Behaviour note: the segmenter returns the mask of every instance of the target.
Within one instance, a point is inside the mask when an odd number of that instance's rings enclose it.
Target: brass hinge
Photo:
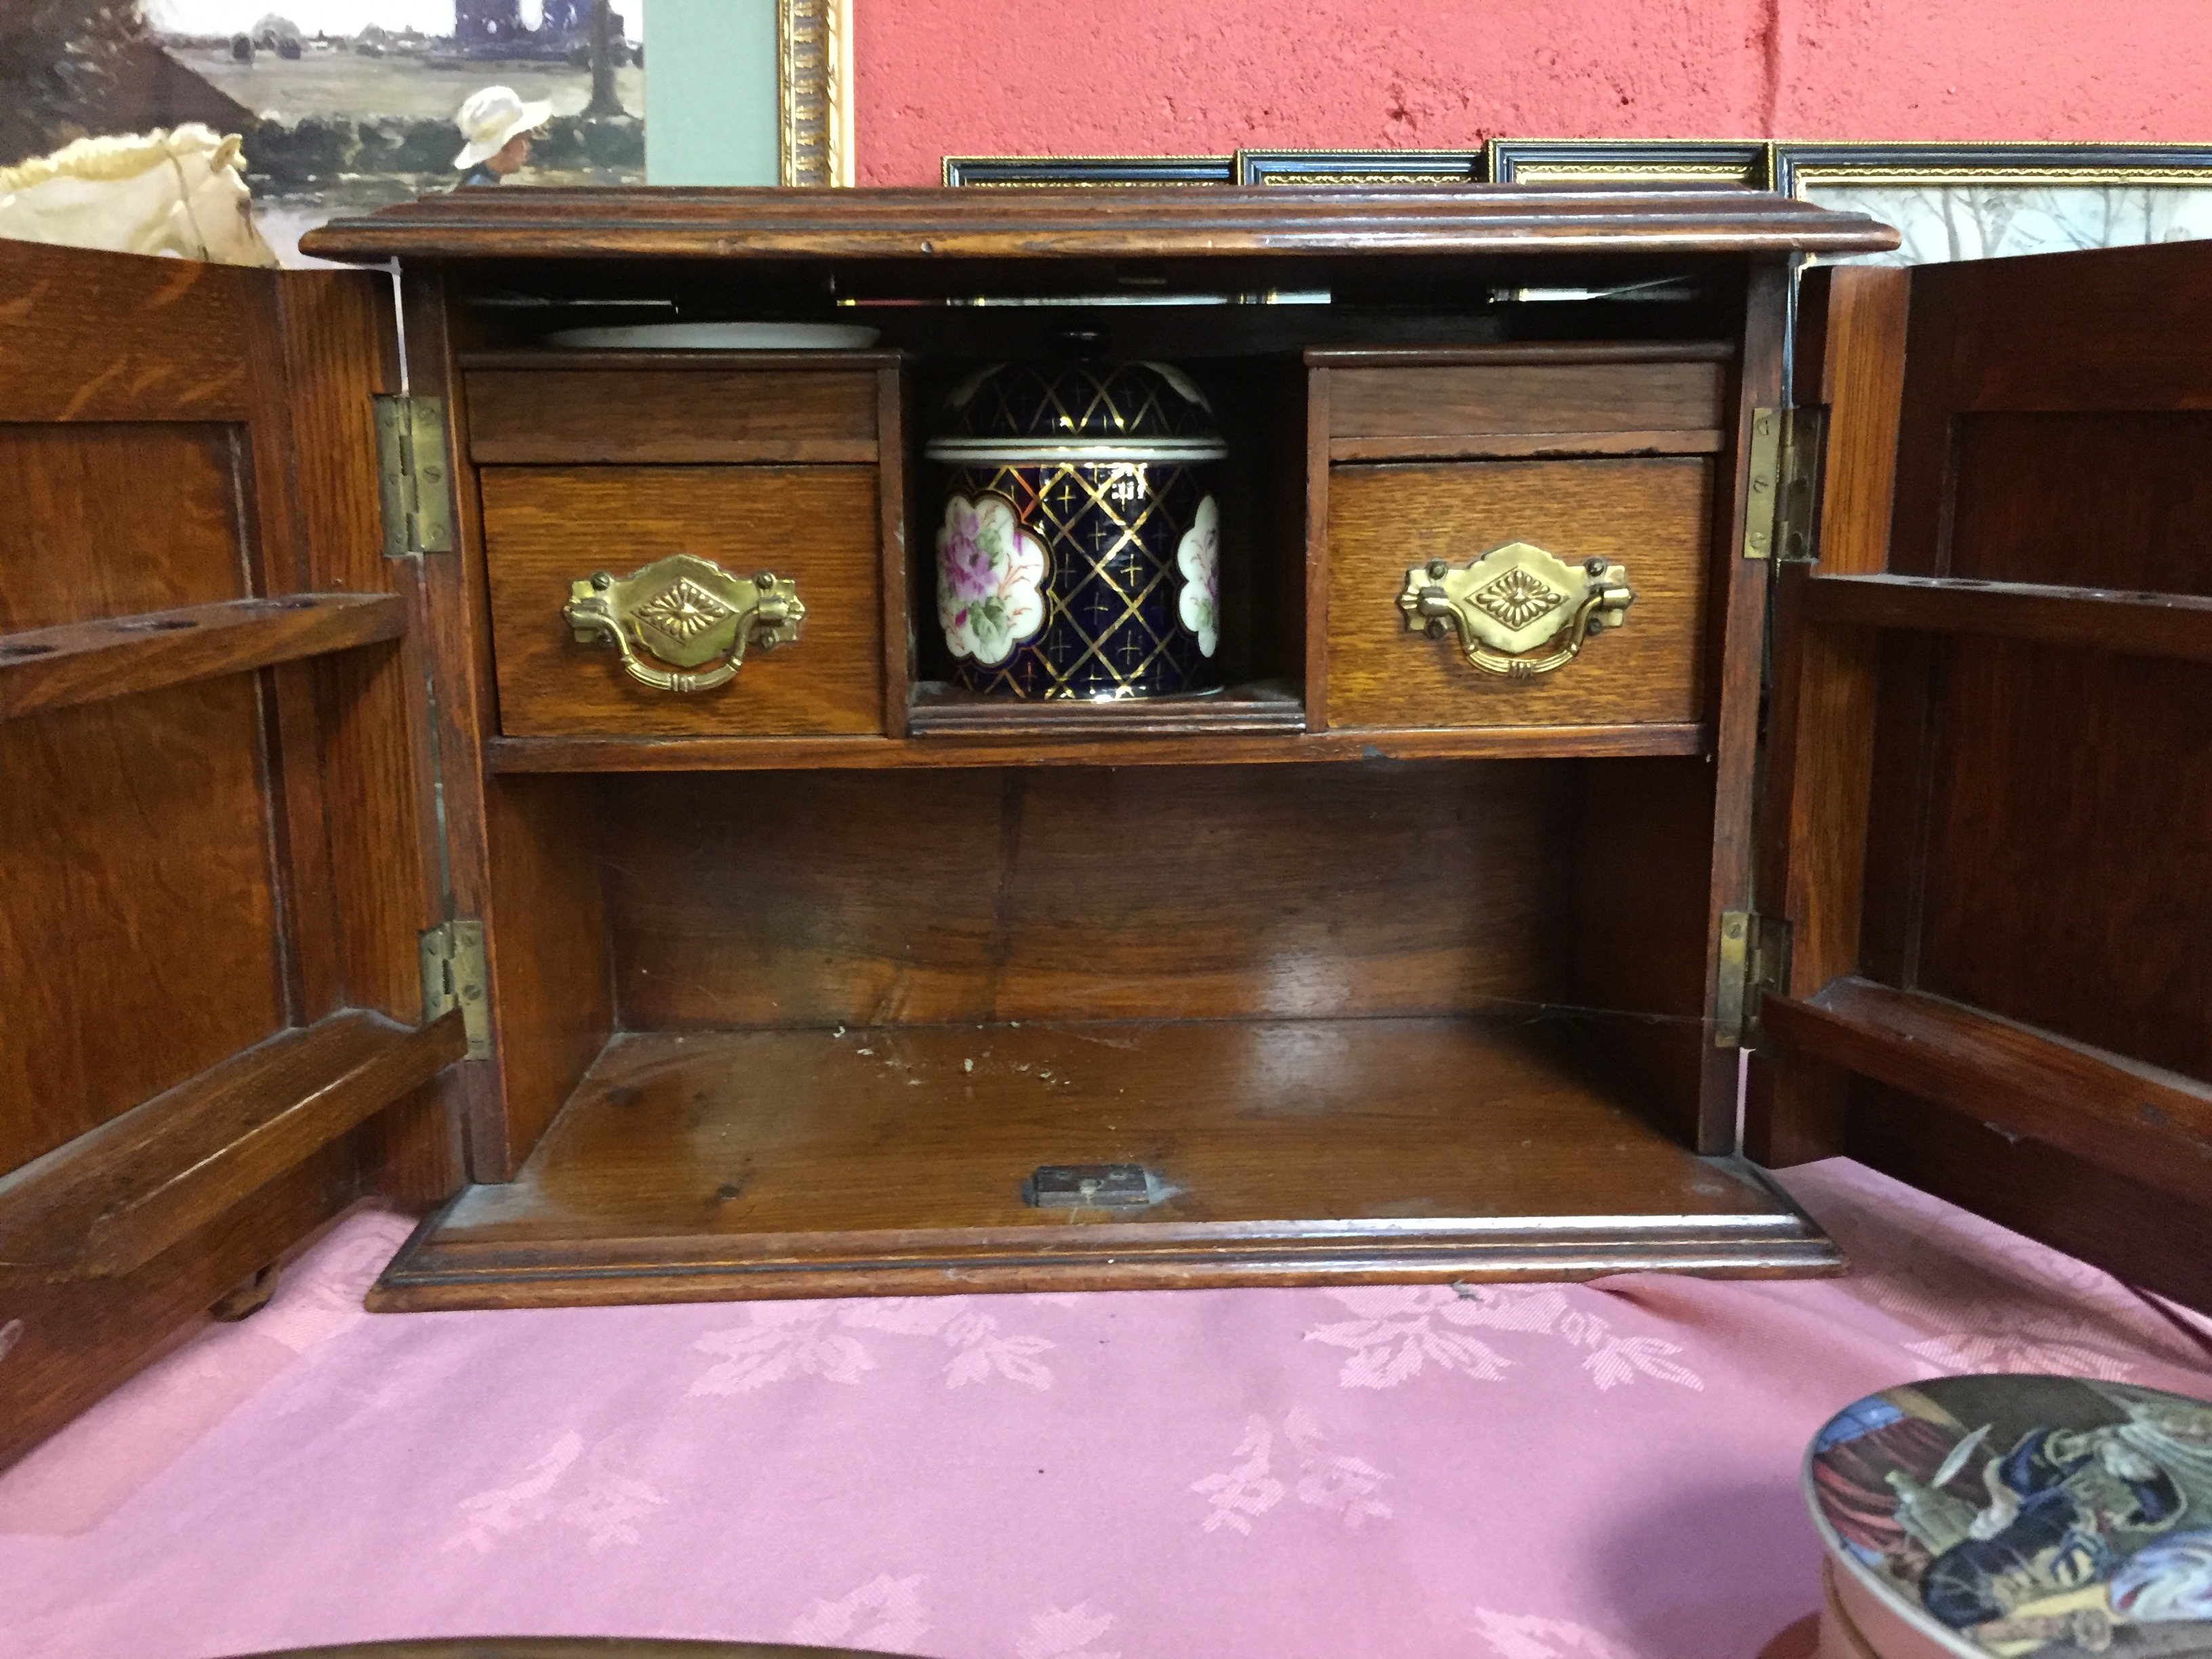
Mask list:
[[[1716,1047],[1741,1048],[1755,1035],[1759,997],[1765,991],[1785,988],[1790,969],[1790,929],[1787,921],[1747,911],[1726,911],[1722,914],[1715,1024]]]
[[[1825,410],[1819,408],[1758,408],[1753,415],[1744,557],[1805,562],[1816,558],[1819,486],[1825,447]]]
[[[491,1058],[486,961],[483,927],[480,921],[452,921],[424,931],[419,936],[422,990],[423,1020],[426,1024],[458,1006],[462,1012],[470,1060]]]
[[[374,402],[385,556],[398,558],[415,554],[451,552],[453,548],[453,523],[447,472],[445,409],[441,398],[407,395],[376,395]]]

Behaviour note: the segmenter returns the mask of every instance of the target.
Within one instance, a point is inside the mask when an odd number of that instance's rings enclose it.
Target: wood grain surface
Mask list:
[[[918,737],[998,738],[1013,741],[1074,737],[1175,738],[1303,732],[1304,723],[1304,702],[1285,682],[1267,682],[1228,688],[1218,693],[1113,701],[1025,701],[994,697],[940,681],[916,686],[907,716],[908,730]]]
[[[0,520],[0,633],[13,633],[244,599],[246,569],[232,428],[204,422],[33,422],[1,404],[0,490],[14,506]],[[159,514],[146,511],[149,497],[161,502]],[[0,242],[0,255],[24,245]]]
[[[237,422],[251,413],[254,388],[247,360],[250,335],[260,320],[269,277],[249,269],[0,240],[0,405],[10,422]]]
[[[473,1188],[416,1235],[372,1293],[378,1308],[484,1306],[997,1289],[1582,1276],[1633,1265],[1716,1273],[1833,1271],[1840,1258],[1786,1202],[1725,1161],[1697,1158],[1552,1056],[1529,1030],[1455,1018],[994,1025],[617,1037],[515,1183]],[[1158,1181],[1158,1201],[1139,1211],[1036,1209],[1023,1203],[1020,1184],[1042,1164],[1139,1164]]]
[[[302,240],[302,252],[332,259],[683,255],[860,258],[931,263],[1011,257],[1034,261],[1129,258],[1218,259],[1258,257],[1526,254],[1533,252],[1879,252],[1897,246],[1896,233],[1869,218],[1749,191],[1547,190],[1481,186],[1429,191],[1295,189],[1105,191],[1048,187],[1018,191],[865,189],[814,198],[769,190],[556,189],[441,195],[318,228]]]
[[[1802,999],[1860,966],[1881,641],[1867,629],[1810,623],[1803,610],[1809,569],[1795,564],[1778,573],[1775,606],[1774,671],[1758,890],[1762,910],[1788,921],[1793,934],[1787,993]],[[1829,407],[1821,524],[1821,576],[1878,574],[1888,568],[1890,519],[1896,483],[1911,288],[1905,270],[1871,267],[1833,267],[1808,274],[1800,290],[1799,399]],[[1787,1164],[1840,1151],[1846,1086],[1841,1073],[1810,1061],[1771,1068],[1763,1056],[1755,1060],[1744,1131],[1747,1151],[1763,1164]]]
[[[441,1101],[417,1085],[445,1061],[386,1014],[419,1010],[414,932],[438,896],[416,750],[427,691],[403,629],[413,604],[409,575],[381,556],[370,392],[390,389],[388,282],[365,273],[273,273],[9,244],[1,258],[0,337],[0,628],[10,649],[0,678],[20,717],[0,723],[0,834],[9,850],[0,928],[0,1168],[12,1193],[35,1187],[45,1216],[76,1215],[75,1265],[110,1275],[55,1291],[53,1237],[27,1250],[40,1267],[0,1270],[0,1288],[24,1326],[0,1386],[0,1456],[11,1455],[137,1365],[176,1329],[372,1184],[420,1199],[449,1193],[459,1171]],[[317,1048],[321,1022],[357,995],[406,1062],[372,1054],[322,1089],[265,1057]],[[362,1130],[362,1119],[403,1098],[404,1120]]]
[[[1328,719],[1332,729],[1694,721],[1705,714],[1703,631],[1708,623],[1709,532],[1715,469],[1708,459],[1498,462],[1423,466],[1334,466],[1328,495]],[[1594,634],[1578,659],[1554,672],[1517,681],[1468,665],[1455,639],[1435,641],[1407,629],[1396,602],[1410,568],[1436,558],[1459,566],[1515,540],[1532,542],[1570,563],[1601,556],[1623,562],[1637,598],[1623,626]]]
[[[2201,1311],[2212,1312],[2212,1256],[2203,1243],[2212,1229],[2212,1206],[2193,1204],[2073,1156],[2046,1141],[1996,1127],[1915,1094],[1859,1077],[1852,1078],[1844,1150],[1849,1155],[1906,1183],[2103,1268],[2126,1284],[2169,1297]]]
[[[1811,620],[1942,633],[1984,635],[2121,653],[2212,660],[2212,598],[2191,594],[1890,574],[1815,577],[1803,597]]]
[[[876,470],[856,466],[715,468],[688,467],[485,468],[480,476],[501,731],[510,735],[730,735],[879,733],[883,728],[879,535]],[[574,581],[607,569],[619,577],[677,552],[703,556],[742,576],[765,568],[794,582],[807,611],[798,641],[772,651],[752,650],[730,684],[692,696],[654,690],[628,678],[611,647],[579,644],[561,614]]]
[[[1041,768],[1288,765],[1321,762],[1359,763],[1415,760],[1702,756],[1713,751],[1713,727],[1701,721],[1448,728],[1404,731],[1349,729],[1322,733],[1237,732],[1194,737],[1158,729],[1139,733],[1034,730],[1022,738],[936,732],[905,742],[878,738],[561,737],[493,738],[485,744],[488,765],[494,773],[942,769],[1019,764]]]
[[[595,858],[605,796],[585,778],[520,777],[491,781],[484,795],[490,905],[501,922],[486,936],[492,994],[500,1031],[504,1118],[496,1139],[482,1133],[473,1151],[472,1172],[479,1180],[503,1180],[512,1176],[614,1028],[611,952],[601,877]]]
[[[1328,768],[777,774],[609,779],[602,801],[603,853],[622,1030],[1103,1017],[1184,1018],[1461,1011],[1495,999],[1547,1000],[1560,993],[1568,948],[1573,770],[1561,763]]]
[[[458,1010],[420,1030],[362,1011],[344,1011],[307,1028],[283,1032],[0,1178],[0,1266],[80,1279],[128,1275],[181,1243],[275,1178],[297,1166],[462,1055],[466,1047]]]
[[[0,1292],[20,1326],[0,1392],[0,1468],[14,1461],[162,1351],[245,1279],[274,1262],[361,1194],[356,1144],[349,1139],[334,1143],[135,1273],[107,1279],[52,1280],[42,1273],[0,1270]]]
[[[1308,353],[1308,361],[1334,366],[1330,426],[1333,439],[1411,438],[1440,434],[1613,434],[1674,430],[1706,432],[1718,428],[1724,403],[1729,366],[1712,354],[1685,362],[1620,361],[1597,347],[1577,360],[1488,363],[1463,362],[1438,365],[1417,362],[1386,368],[1344,368],[1339,354]]]
[[[268,1036],[288,1023],[268,824],[258,754],[262,715],[253,679],[237,676],[141,696],[91,704],[0,724],[0,845],[6,848],[7,897],[0,934],[0,1169],[11,1169]]]
[[[824,462],[870,463],[877,459],[877,374],[870,368],[575,368],[550,365],[529,369],[478,368],[469,371],[470,451],[478,465],[507,464]]]
[[[404,602],[391,594],[303,594],[224,602],[0,635],[0,720],[238,672],[398,638],[406,626]]]
[[[1771,998],[1761,1018],[1781,1043],[1933,1100],[2006,1132],[2033,1137],[2103,1167],[2198,1204],[2212,1203],[2212,1084],[2049,1034],[1940,997],[1887,987],[1855,976],[1833,981],[1810,1001]]]

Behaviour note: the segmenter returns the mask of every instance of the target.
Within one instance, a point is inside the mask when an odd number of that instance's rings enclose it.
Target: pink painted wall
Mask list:
[[[2212,139],[2212,0],[855,0],[856,145],[861,183],[933,184],[943,155],[1227,153],[1238,148],[1474,148],[1490,136],[2205,142]]]

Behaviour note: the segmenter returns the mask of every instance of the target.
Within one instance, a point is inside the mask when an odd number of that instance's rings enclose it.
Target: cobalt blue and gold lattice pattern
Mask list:
[[[1182,546],[1205,519],[1212,530],[1212,465],[1101,460],[1050,464],[978,464],[943,469],[945,500],[973,502],[994,495],[1009,503],[1018,523],[1046,549],[1042,623],[1001,661],[958,660],[959,683],[978,691],[1033,699],[1117,699],[1202,690],[1217,685],[1210,621],[1205,633],[1188,620],[1203,599],[1210,619],[1213,564],[1210,543],[1197,576]]]
[[[1112,367],[1103,362],[1074,362],[1049,369],[1019,362],[996,365],[955,389],[938,433],[940,437],[1121,441],[1207,439],[1215,435],[1211,413],[1200,392],[1180,370],[1163,363],[1132,362]]]

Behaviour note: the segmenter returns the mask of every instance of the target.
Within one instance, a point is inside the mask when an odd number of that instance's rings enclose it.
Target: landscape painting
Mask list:
[[[296,252],[300,234],[333,216],[366,210],[458,185],[463,139],[454,119],[464,101],[487,87],[507,87],[526,107],[550,104],[550,116],[532,133],[528,164],[514,182],[568,185],[641,182],[645,177],[643,0],[0,0],[0,168],[46,154],[78,137],[146,132],[191,122],[240,136],[261,234],[285,264],[309,263]]]

